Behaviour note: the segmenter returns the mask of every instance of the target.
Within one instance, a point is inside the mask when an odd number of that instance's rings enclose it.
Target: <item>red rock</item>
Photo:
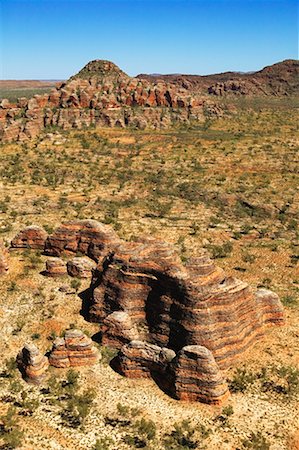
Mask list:
[[[65,261],[59,258],[53,258],[46,261],[46,269],[44,275],[51,277],[59,277],[67,275],[67,265]]]
[[[11,242],[11,248],[25,248],[38,249],[43,250],[48,235],[44,229],[38,226],[33,225],[27,227],[19,232],[13,239]]]
[[[45,244],[45,254],[53,256],[59,256],[64,253],[71,254],[81,253],[88,256],[96,261],[108,252],[109,247],[120,240],[119,239],[111,227],[100,223],[94,220],[79,220],[68,222],[62,225],[50,236],[48,238]]]
[[[120,347],[125,339],[130,341],[130,335],[125,335],[125,329],[139,330],[138,335],[134,334],[134,339],[142,340],[177,351],[185,346],[198,345],[208,348],[221,368],[230,367],[243,352],[265,334],[265,327],[269,324],[283,324],[283,309],[278,297],[271,293],[254,293],[246,283],[231,277],[226,277],[222,269],[217,268],[207,256],[192,259],[184,267],[172,247],[160,241],[151,239],[119,244],[103,264],[104,270],[98,269],[93,278],[91,286],[92,295],[90,309],[90,320],[102,324],[103,339],[107,345],[111,339],[111,345]],[[132,323],[120,333],[112,321],[110,331],[107,317],[116,311],[121,311],[126,318],[125,323]]]
[[[95,364],[99,357],[98,351],[93,345],[92,341],[81,330],[66,330],[64,338],[57,338],[54,342],[52,350],[49,357],[49,362],[51,366],[63,368],[81,366],[87,366]]]
[[[33,344],[26,344],[22,350],[17,357],[17,363],[20,370],[25,380],[30,383],[36,384],[40,384],[46,377],[46,372],[48,368],[49,364],[47,357],[41,355],[37,347]]]
[[[95,262],[87,258],[83,257],[77,257],[67,262],[67,271],[69,275],[74,277],[81,278],[91,278],[92,272],[95,268],[96,266]]]
[[[199,401],[205,403],[219,405],[223,403],[228,398],[229,394],[228,386],[212,354],[206,347],[198,346],[189,346],[183,347],[175,358],[171,361],[168,369],[170,381],[170,388],[174,397],[180,400],[191,401]]]

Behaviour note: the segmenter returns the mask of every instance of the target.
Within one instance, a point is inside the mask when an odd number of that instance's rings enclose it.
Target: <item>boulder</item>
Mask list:
[[[11,248],[27,248],[43,250],[46,240],[48,236],[45,230],[38,226],[33,225],[27,227],[19,232],[13,239],[11,242]]]
[[[115,367],[119,373],[129,378],[150,378],[155,375],[160,376],[164,373],[167,378],[165,372],[169,362],[176,356],[174,350],[159,347],[159,346],[142,341],[134,340],[122,347],[119,352],[115,361]]]
[[[98,350],[94,347],[90,338],[85,335],[82,331],[74,329],[65,331],[65,337],[55,339],[52,350],[49,356],[49,364],[55,367],[63,368],[92,365],[96,363],[99,357]]]
[[[17,365],[23,376],[23,377],[27,382],[35,384],[40,384],[46,378],[46,374],[49,364],[47,357],[41,354],[38,349],[34,344],[25,344],[25,345],[17,357]]]
[[[44,275],[51,277],[59,277],[67,275],[67,265],[65,261],[60,258],[51,258],[46,261],[46,269],[44,273]]]
[[[96,266],[95,262],[88,258],[84,257],[76,257],[71,260],[67,262],[67,271],[70,276],[80,278],[91,278],[92,272],[95,268]]]

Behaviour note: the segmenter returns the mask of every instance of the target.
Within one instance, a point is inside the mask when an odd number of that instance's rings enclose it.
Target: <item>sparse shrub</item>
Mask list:
[[[97,439],[95,444],[92,450],[109,450],[111,445],[113,444],[113,440],[109,437],[102,437]]]
[[[3,422],[0,426],[0,436],[6,445],[7,446],[2,448],[12,449],[17,448],[21,446],[23,437],[24,435],[18,424],[16,417],[16,409],[10,405],[6,414],[0,417],[0,422]]]
[[[169,434],[165,436],[164,441],[164,448],[168,450],[181,450],[194,449],[198,448],[199,442],[195,439],[194,435],[196,430],[193,428],[188,420],[184,420],[180,423],[174,424],[174,430]]]
[[[229,240],[222,245],[213,245],[211,244],[207,245],[207,249],[212,253],[212,257],[217,259],[218,258],[224,258],[228,256],[229,256],[233,249],[233,246],[231,242]]]
[[[244,393],[247,389],[249,386],[253,384],[256,378],[256,375],[250,371],[245,367],[241,368],[237,368],[232,379],[231,381],[230,379],[229,385],[231,392],[235,392],[235,393],[239,392]]]
[[[261,450],[268,450],[270,449],[270,445],[266,438],[264,437],[260,431],[256,432],[252,432],[247,439],[243,440],[242,444],[242,448],[244,449]]]

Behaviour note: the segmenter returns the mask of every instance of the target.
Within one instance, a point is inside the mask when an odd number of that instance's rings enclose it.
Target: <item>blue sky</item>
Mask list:
[[[0,0],[0,79],[64,79],[75,73],[91,59],[107,59],[114,62],[131,75],[142,73],[183,73],[206,74],[230,70],[251,71],[284,59],[298,59],[298,0]]]

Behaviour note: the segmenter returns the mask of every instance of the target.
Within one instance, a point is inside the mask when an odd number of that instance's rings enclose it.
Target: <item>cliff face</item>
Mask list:
[[[130,77],[109,61],[100,61],[96,60],[89,63],[77,74],[48,94],[36,95],[32,99],[20,98],[16,104],[12,104],[7,100],[3,100],[0,104],[0,138],[3,142],[15,140],[23,141],[36,137],[46,126],[57,126],[63,129],[78,128],[93,126],[98,127],[106,126],[146,128],[164,128],[177,123],[187,123],[191,120],[201,121],[204,117],[204,110],[211,114],[220,114],[222,110],[212,102],[186,88],[162,81],[153,82]]]

